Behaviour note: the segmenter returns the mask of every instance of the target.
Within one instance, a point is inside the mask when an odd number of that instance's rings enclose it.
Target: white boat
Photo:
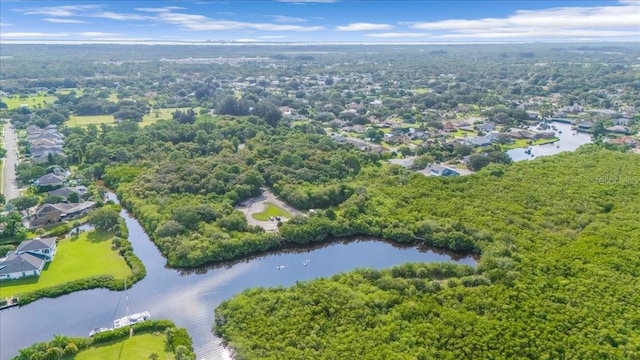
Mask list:
[[[113,325],[114,323],[114,329],[116,329],[134,324],[145,321],[150,319],[150,313],[147,311],[143,311],[145,312],[136,313],[114,320]]]
[[[103,328],[97,328],[90,331],[89,336],[91,337],[99,333],[108,331],[112,331],[114,329],[112,328],[107,328],[101,327]]]
[[[126,280],[125,281],[125,289],[126,307],[126,311],[127,315],[123,317],[113,320],[113,328],[107,328],[103,327],[94,329],[89,332],[90,337],[102,332],[109,331],[120,328],[132,325],[141,322],[145,321],[150,319],[150,313],[147,311],[136,313],[129,315],[129,301]]]
[[[276,269],[280,270],[284,268],[286,266],[282,265],[278,265],[280,266],[276,266]]]
[[[303,266],[307,266],[309,264],[311,260],[309,259],[308,259],[304,261]]]

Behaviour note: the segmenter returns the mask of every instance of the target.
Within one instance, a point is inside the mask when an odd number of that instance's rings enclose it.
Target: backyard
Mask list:
[[[112,275],[116,278],[121,279],[131,275],[131,271],[124,259],[117,251],[112,248],[112,242],[113,234],[96,230],[82,233],[77,237],[66,238],[58,242],[55,258],[45,266],[40,276],[16,280],[4,281],[0,283],[0,299],[45,288],[77,280],[100,275]]]
[[[161,360],[168,359],[175,359],[174,354],[170,351],[166,351],[165,341],[166,337],[161,333],[156,335],[147,333],[134,336],[121,341],[117,341],[89,348],[80,352],[74,356],[64,359],[85,360],[101,360],[99,359],[109,360],[113,359],[126,360],[150,359],[153,352],[159,356],[155,359]]]

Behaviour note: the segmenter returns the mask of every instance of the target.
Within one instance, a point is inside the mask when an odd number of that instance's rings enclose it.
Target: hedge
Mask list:
[[[165,331],[165,333],[167,345],[176,353],[179,345],[183,350],[183,359],[195,359],[193,352],[192,340],[185,328],[177,328],[175,324],[169,320],[149,320],[132,325],[129,327],[125,327],[114,330],[99,333],[90,338],[74,338],[62,336],[56,336],[53,341],[36,343],[26,348],[20,350],[18,355],[13,358],[13,360],[23,360],[42,359],[47,358],[48,354],[60,354],[71,357],[80,351],[96,345],[117,341],[126,340],[130,335],[130,328],[133,328],[134,334],[141,334],[148,333]],[[173,331],[166,331],[164,330],[170,329]]]
[[[45,288],[19,295],[19,305],[25,305],[42,298],[52,298],[68,294],[73,292],[98,288],[105,288],[117,291],[122,291],[125,286],[125,279],[115,279],[112,275],[103,275],[73,281],[55,286]],[[126,278],[126,283],[128,287],[146,277],[146,268],[140,259],[132,252],[132,243],[125,238],[115,237],[112,241],[132,271],[132,274]],[[122,218],[117,232],[121,235],[128,235],[128,231],[125,223]]]

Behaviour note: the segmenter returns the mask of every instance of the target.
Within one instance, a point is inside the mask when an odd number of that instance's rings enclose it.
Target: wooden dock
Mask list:
[[[13,297],[9,297],[2,300],[0,302],[0,310],[20,305],[19,304],[19,298]]]

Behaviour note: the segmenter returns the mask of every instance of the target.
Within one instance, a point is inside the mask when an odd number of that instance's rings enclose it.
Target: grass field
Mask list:
[[[174,359],[173,353],[165,350],[165,337],[162,333],[157,335],[149,334],[134,335],[133,337],[124,340],[89,348],[80,352],[74,356],[64,359],[85,360],[110,360],[114,359],[123,360],[147,360],[152,353],[156,353],[159,359]]]
[[[57,97],[53,95],[49,95],[45,93],[39,93],[38,95],[34,95],[26,97],[21,99],[18,95],[14,95],[9,97],[4,97],[0,99],[7,104],[9,109],[15,109],[19,108],[22,104],[26,104],[32,109],[40,105],[43,107],[47,104],[53,104],[57,99]]]
[[[290,218],[293,216],[289,212],[271,203],[266,203],[266,207],[264,211],[256,213],[251,216],[256,220],[261,221],[268,221],[270,217],[274,217],[278,216],[283,217]]]
[[[131,270],[118,252],[112,249],[112,234],[98,231],[82,232],[78,238],[68,238],[59,241],[55,258],[47,264],[39,277],[0,282],[0,298],[16,295],[76,280],[94,276],[111,274],[117,278],[125,278],[131,274]]]
[[[113,115],[77,116],[71,115],[69,120],[65,124],[70,127],[85,127],[91,124],[99,125],[102,124],[114,125],[115,121]]]
[[[505,150],[507,150],[519,148],[525,148],[529,146],[530,144],[529,144],[530,140],[526,139],[518,139],[511,143],[506,145],[501,146]],[[542,139],[534,140],[531,144],[532,145],[542,145],[555,142],[559,140],[558,138],[553,138],[551,139]]]
[[[115,125],[115,121],[113,115],[80,116],[76,116],[72,115],[66,123],[67,126],[74,127],[85,127],[90,124],[94,124],[98,126],[101,124]],[[172,119],[172,113],[177,110],[186,110],[189,108],[167,108],[165,109],[151,110],[150,114],[146,114],[143,118],[143,121],[138,124],[142,127],[152,124],[159,120],[168,119]]]

